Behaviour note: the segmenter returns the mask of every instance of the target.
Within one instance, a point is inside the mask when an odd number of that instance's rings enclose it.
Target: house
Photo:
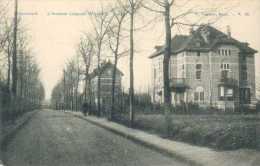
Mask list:
[[[233,109],[241,108],[241,106],[254,107],[256,102],[255,73],[255,55],[257,51],[250,47],[248,43],[238,41],[231,36],[230,26],[227,27],[227,33],[224,33],[209,25],[201,25],[195,30],[191,30],[189,35],[177,35],[173,37],[171,48],[171,57],[169,63],[169,69],[170,85],[172,97],[172,104],[177,105],[183,103],[196,103],[201,106],[206,106],[216,107],[220,109]],[[152,80],[153,94],[152,96],[153,102],[162,103],[163,101],[163,62],[164,46],[155,46],[156,51],[149,57],[152,59]]]
[[[100,66],[100,68],[99,69],[95,69],[91,74],[91,87],[94,100],[97,105],[98,97],[98,77],[100,74],[100,99],[101,105],[106,106],[110,105],[111,104],[112,94],[112,81],[114,66],[111,62],[103,62]],[[118,68],[116,71],[115,90],[115,95],[116,95],[122,92],[121,82],[123,74]]]

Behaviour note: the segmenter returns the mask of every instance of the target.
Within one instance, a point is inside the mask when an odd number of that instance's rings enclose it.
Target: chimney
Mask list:
[[[210,42],[210,32],[207,28],[203,28],[200,33],[201,33],[202,38],[204,39],[205,43],[209,44]]]
[[[228,38],[231,38],[231,29],[229,25],[227,27],[227,34]]]

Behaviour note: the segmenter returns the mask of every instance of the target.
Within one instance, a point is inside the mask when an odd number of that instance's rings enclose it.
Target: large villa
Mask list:
[[[177,105],[183,103],[196,103],[201,106],[209,106],[221,109],[230,109],[234,110],[243,106],[252,108],[255,107],[256,102],[255,73],[255,55],[257,51],[250,47],[248,43],[238,41],[231,36],[230,28],[228,26],[226,34],[211,26],[204,25],[199,27],[195,30],[191,30],[189,35],[176,35],[172,40],[172,53],[169,64],[170,64],[170,82],[172,97],[172,104]],[[152,80],[153,94],[152,96],[153,102],[159,103],[163,103],[163,64],[164,46],[155,46],[156,51],[149,57],[152,59]]]

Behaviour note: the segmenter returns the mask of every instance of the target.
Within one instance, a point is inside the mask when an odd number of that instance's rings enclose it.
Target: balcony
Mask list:
[[[185,90],[189,88],[188,83],[186,78],[171,78],[170,81],[170,87],[172,91],[177,93],[181,93],[185,92]]]
[[[236,88],[238,85],[238,81],[232,78],[227,77],[223,78],[223,76],[220,80],[220,81],[219,85],[222,86]]]

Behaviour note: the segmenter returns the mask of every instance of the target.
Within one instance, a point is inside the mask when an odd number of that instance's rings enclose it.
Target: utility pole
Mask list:
[[[18,20],[18,0],[15,0],[15,8],[14,19],[13,40],[13,55],[12,59],[13,63],[12,68],[12,92],[13,96],[17,96],[17,31],[18,27],[17,29],[18,23],[17,24]]]
[[[134,90],[134,74],[133,70],[134,52],[134,19],[134,13],[135,8],[134,1],[132,0],[131,6],[130,19],[130,52],[130,58],[129,62],[130,70],[129,76],[130,74],[130,79],[129,96],[129,104],[130,108],[129,109],[130,123],[130,127],[133,127],[134,123]]]

